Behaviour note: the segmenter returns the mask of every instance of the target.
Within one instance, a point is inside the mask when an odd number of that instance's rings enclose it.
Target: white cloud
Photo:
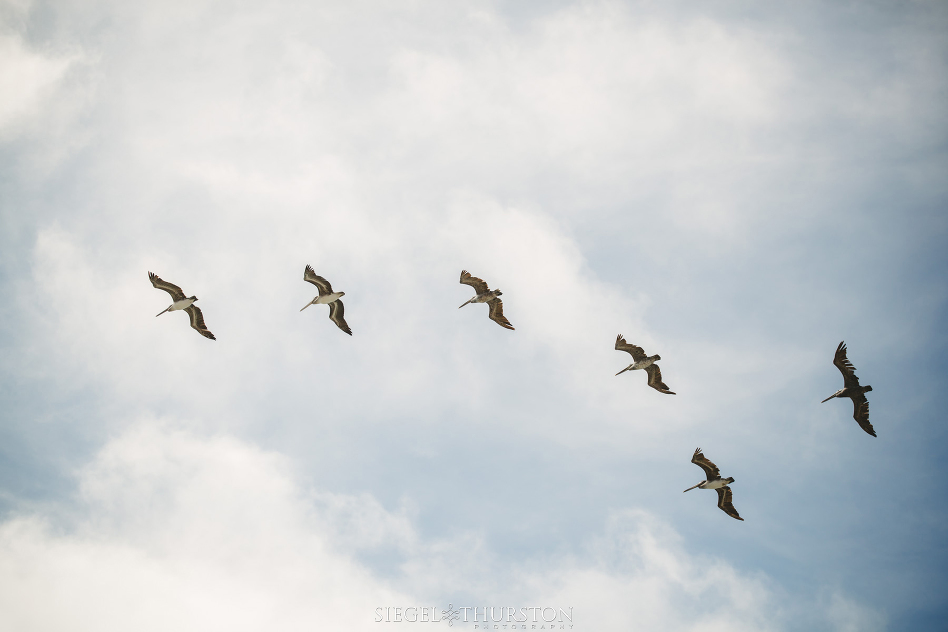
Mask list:
[[[75,41],[63,41],[55,38],[29,37],[32,20],[33,3],[28,0],[13,2],[5,0],[0,4],[0,146],[17,146],[22,150],[13,164],[6,167],[6,172],[22,178],[22,182],[41,181],[50,175],[63,160],[89,141],[89,131],[83,127],[80,115],[94,98],[97,79],[91,71],[93,57]]]
[[[668,526],[637,510],[616,515],[583,557],[547,557],[526,568],[502,560],[470,532],[446,541],[423,541],[404,514],[387,512],[372,497],[310,492],[297,482],[286,459],[223,435],[202,438],[153,420],[140,423],[108,443],[81,473],[78,503],[6,520],[0,527],[0,627],[21,630],[154,630],[375,629],[376,607],[430,604],[445,608],[452,594],[474,595],[477,605],[572,607],[577,630],[776,630],[792,628],[766,577],[743,575],[718,558],[689,558]],[[404,558],[398,577],[379,579],[354,554],[379,547],[398,551]],[[874,618],[873,613],[840,596],[826,614],[840,630]]]
[[[0,32],[0,139],[6,140],[16,133],[16,128],[24,123],[41,106],[43,101],[51,96],[69,68],[79,59],[79,55],[53,55],[34,50],[16,33]]]
[[[317,516],[278,458],[224,437],[201,441],[179,431],[161,431],[146,423],[108,444],[81,477],[82,501],[78,513],[62,531],[39,515],[6,521],[2,529],[0,618],[7,629],[30,630],[169,630],[366,629],[375,605],[405,598],[398,592],[377,583],[361,565],[332,550]]]

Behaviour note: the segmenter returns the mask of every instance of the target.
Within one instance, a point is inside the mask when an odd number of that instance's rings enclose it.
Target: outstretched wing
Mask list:
[[[706,480],[710,481],[715,480],[720,478],[720,472],[716,465],[705,457],[700,447],[695,452],[691,461],[700,467],[705,472]]]
[[[646,354],[642,348],[632,344],[627,343],[623,336],[620,333],[617,337],[614,350],[625,351],[631,354],[635,362],[638,362],[647,358]]]
[[[724,511],[728,515],[735,519],[743,521],[743,518],[740,517],[732,502],[732,492],[729,486],[718,488],[716,490],[718,494],[718,507]]]
[[[330,309],[329,318],[344,332],[351,336],[352,332],[344,318],[344,306],[341,300],[336,300],[329,304]]]
[[[207,329],[201,310],[196,305],[192,304],[184,310],[189,314],[191,327],[197,331],[203,336],[216,341],[215,335]]]
[[[669,394],[674,394],[665,383],[663,383],[660,369],[658,365],[652,364],[645,369],[648,375],[648,385],[662,393]]]
[[[858,377],[855,374],[855,369],[847,357],[847,349],[845,342],[841,342],[838,347],[835,354],[833,364],[839,369],[843,376],[844,380],[844,384],[846,388],[855,388],[860,386]]]
[[[488,285],[481,279],[473,276],[465,270],[462,270],[460,281],[461,284],[466,284],[473,287],[477,295],[483,294],[489,291]]]
[[[316,275],[313,269],[310,265],[306,265],[304,272],[304,280],[313,284],[318,288],[320,296],[327,294],[332,294],[333,292],[331,285],[326,279],[318,275]]]
[[[863,430],[875,438],[877,436],[872,426],[869,421],[869,404],[865,394],[860,394],[852,398],[854,406],[854,418]]]
[[[181,288],[171,283],[169,283],[163,280],[155,274],[149,271],[148,275],[151,282],[154,287],[168,292],[171,296],[174,302],[186,299],[187,298]]]
[[[499,297],[488,301],[489,309],[489,318],[503,327],[514,331],[514,328],[509,321],[504,315],[502,301]]]

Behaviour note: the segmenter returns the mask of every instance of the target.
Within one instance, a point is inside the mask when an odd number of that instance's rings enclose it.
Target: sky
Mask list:
[[[384,609],[555,608],[575,630],[859,631],[948,629],[948,495],[943,484],[948,436],[939,392],[948,377],[948,116],[948,6],[940,2],[555,1],[156,2],[0,0],[0,473],[0,631],[430,630],[448,623],[378,621]],[[819,401],[843,386],[832,355],[842,339],[869,395],[875,439],[858,428],[847,400]],[[741,523],[719,511],[711,491],[680,492],[705,477],[689,460],[697,446],[729,476]],[[215,342],[197,335],[181,312],[154,317],[170,300],[147,281],[149,270],[196,296]],[[613,348],[618,333],[656,355],[674,397],[651,390],[639,371],[614,376],[632,360]],[[342,292],[351,338],[335,328],[324,305],[299,311],[316,293],[301,277],[307,263]],[[512,332],[491,322],[457,279],[465,269],[501,290]],[[484,629],[458,618],[450,628]]]

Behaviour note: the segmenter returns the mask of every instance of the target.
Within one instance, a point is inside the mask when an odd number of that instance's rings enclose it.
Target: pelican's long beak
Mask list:
[[[312,301],[308,303],[299,311],[302,311],[308,307],[313,304],[313,301]]]
[[[159,316],[164,313],[170,310],[173,305],[171,306],[170,306],[158,314],[157,313],[156,317]]]
[[[691,490],[692,489],[699,487],[701,483],[700,483],[685,490],[683,490],[683,493]]]
[[[823,400],[819,403],[824,403],[837,396],[837,395],[835,392],[834,394]]]
[[[474,298],[470,299],[460,306],[459,305],[459,309],[464,306],[472,302],[476,297],[472,297]]]
[[[616,376],[620,375],[620,374],[625,372],[626,371],[630,370],[631,367],[626,367],[626,368],[616,374]]]

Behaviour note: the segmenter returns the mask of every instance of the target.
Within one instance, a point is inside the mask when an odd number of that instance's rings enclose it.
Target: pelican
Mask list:
[[[486,283],[481,279],[473,276],[463,269],[460,278],[460,283],[472,286],[477,295],[458,307],[460,308],[470,303],[488,303],[489,307],[489,318],[503,327],[511,330],[515,330],[509,321],[503,314],[503,304],[499,297],[503,294],[499,289],[491,291]]]
[[[864,387],[860,386],[858,378],[855,374],[855,368],[849,361],[847,357],[847,348],[844,341],[839,344],[836,351],[833,363],[843,375],[845,387],[820,402],[823,403],[837,397],[848,397],[852,399],[854,406],[853,417],[864,431],[873,437],[877,436],[869,420],[869,406],[865,393],[873,390],[869,385]]]
[[[669,390],[669,387],[663,383],[660,369],[655,362],[661,359],[659,355],[647,356],[642,348],[632,344],[627,343],[621,334],[616,337],[615,349],[621,351],[626,351],[632,355],[634,362],[620,372],[616,374],[617,376],[626,371],[640,369],[644,369],[648,375],[648,385],[661,393],[670,394],[677,394]]]
[[[733,518],[743,521],[732,503],[732,490],[727,486],[735,481],[734,477],[721,478],[719,470],[716,465],[703,455],[701,448],[697,448],[691,461],[703,469],[707,479],[683,491],[686,492],[696,488],[717,490],[718,496],[718,507]]]
[[[190,326],[203,336],[216,341],[215,335],[207,329],[201,310],[193,303],[198,300],[196,296],[186,297],[180,287],[165,281],[153,273],[149,271],[149,278],[152,284],[155,288],[163,290],[169,293],[173,300],[173,304],[155,316],[157,317],[166,312],[181,310],[186,311],[190,318]]]
[[[345,292],[333,292],[331,285],[326,279],[316,274],[310,265],[306,265],[304,272],[304,281],[310,282],[318,288],[319,294],[303,307],[300,311],[302,311],[311,305],[320,304],[328,304],[330,309],[329,314],[329,318],[344,332],[351,336],[352,332],[344,318],[344,306],[340,298],[345,295]]]

